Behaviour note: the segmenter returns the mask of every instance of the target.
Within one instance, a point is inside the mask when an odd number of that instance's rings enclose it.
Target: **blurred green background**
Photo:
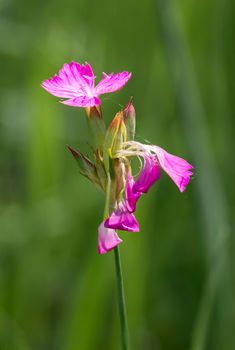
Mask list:
[[[98,80],[103,70],[107,73],[128,70],[134,75],[122,91],[101,97],[106,124],[132,95],[137,114],[137,139],[150,141],[186,159],[195,166],[195,175],[186,192],[182,194],[165,174],[150,192],[139,203],[137,214],[141,227],[141,233],[120,233],[123,243],[121,247],[132,350],[235,350],[234,239],[231,234],[234,226],[235,191],[234,182],[235,170],[234,159],[235,55],[234,26],[235,4],[233,0],[206,0],[98,1],[74,0],[60,1],[0,0],[1,101],[0,134],[0,349],[5,350],[91,350],[99,349],[118,350],[120,346],[113,254],[97,256],[97,228],[102,219],[104,196],[79,174],[76,164],[66,149],[66,143],[87,152],[87,127],[84,110],[64,106],[40,87],[41,81],[50,77],[66,62],[74,61],[91,63]]]

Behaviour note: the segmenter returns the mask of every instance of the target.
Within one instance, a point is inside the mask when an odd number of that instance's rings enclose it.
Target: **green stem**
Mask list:
[[[123,350],[127,350],[129,349],[128,342],[128,330],[127,319],[126,308],[125,299],[124,288],[122,272],[121,262],[120,257],[119,248],[117,245],[114,249],[114,253],[116,272],[117,288],[118,298],[118,302],[120,321],[121,330],[122,348]]]
[[[127,317],[126,310],[125,297],[123,279],[121,263],[119,249],[117,245],[114,249],[115,267],[116,271],[117,289],[118,306],[119,310],[120,324],[121,332],[122,350],[127,350],[129,349],[128,340],[128,332]],[[111,199],[112,195],[112,182],[109,175],[108,174],[108,178],[106,192],[106,196],[104,214],[104,219],[106,219],[109,215],[109,211],[114,209],[113,208],[112,201]]]

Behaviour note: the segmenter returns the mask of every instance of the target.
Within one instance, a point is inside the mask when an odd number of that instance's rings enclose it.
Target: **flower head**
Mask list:
[[[42,82],[42,87],[51,94],[55,96],[67,99],[60,102],[67,105],[82,107],[90,107],[100,105],[101,103],[99,96],[105,93],[115,92],[123,87],[127,83],[132,74],[126,71],[116,74],[112,73],[108,75],[103,72],[103,78],[95,87],[95,77],[91,67],[87,62],[84,66],[76,62],[72,62],[68,64],[65,63],[57,75]]]

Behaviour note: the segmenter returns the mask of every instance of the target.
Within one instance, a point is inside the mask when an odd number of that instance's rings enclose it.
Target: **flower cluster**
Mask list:
[[[81,65],[74,62],[64,65],[57,75],[42,83],[42,87],[53,95],[67,99],[60,102],[68,105],[84,107],[86,111],[92,137],[91,141],[94,152],[94,161],[90,160],[78,151],[70,147],[69,149],[78,163],[81,173],[98,186],[106,193],[106,205],[108,202],[108,209],[106,208],[105,217],[98,229],[98,254],[106,253],[122,242],[117,234],[116,230],[139,232],[139,224],[134,215],[137,203],[143,193],[147,193],[150,188],[160,177],[160,169],[164,170],[173,181],[181,192],[185,190],[192,174],[192,165],[180,157],[173,155],[156,145],[143,144],[134,140],[135,132],[135,110],[131,100],[123,110],[117,113],[106,130],[100,107],[101,102],[99,96],[105,93],[117,91],[124,86],[131,77],[131,73],[125,72],[114,74],[105,75],[95,88],[94,84],[95,78],[90,64]],[[132,174],[131,159],[138,156],[141,165],[141,169],[136,180]]]

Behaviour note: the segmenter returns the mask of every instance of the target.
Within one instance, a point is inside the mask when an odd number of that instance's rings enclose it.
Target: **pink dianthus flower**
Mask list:
[[[93,107],[101,104],[99,96],[106,93],[114,92],[122,88],[127,83],[132,74],[126,71],[115,74],[112,73],[108,75],[103,72],[103,78],[95,87],[95,77],[92,68],[88,63],[81,65],[75,61],[68,64],[65,63],[59,71],[58,75],[55,75],[42,83],[43,88],[52,95],[67,99],[60,101],[64,104],[77,107]]]

